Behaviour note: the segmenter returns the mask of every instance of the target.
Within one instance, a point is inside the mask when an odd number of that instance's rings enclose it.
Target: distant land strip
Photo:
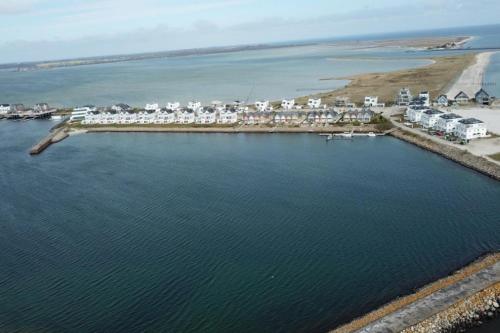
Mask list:
[[[470,37],[460,37],[452,36],[450,37],[426,37],[406,39],[377,40],[369,41],[348,42],[344,41],[329,44],[325,42],[310,41],[282,43],[274,43],[232,46],[218,47],[200,48],[153,52],[124,55],[114,55],[55,60],[49,61],[39,61],[16,63],[0,64],[0,70],[29,71],[65,67],[81,66],[121,62],[184,56],[197,55],[204,55],[256,50],[275,49],[304,46],[319,45],[319,44],[335,46],[342,45],[370,48],[371,47],[403,47],[423,49],[451,49],[461,45],[470,39]]]

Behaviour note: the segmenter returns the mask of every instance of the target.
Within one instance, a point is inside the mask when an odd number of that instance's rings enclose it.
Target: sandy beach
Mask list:
[[[460,76],[450,88],[447,93],[448,98],[454,98],[460,91],[464,91],[469,97],[473,97],[476,92],[481,88],[483,83],[486,70],[490,62],[491,56],[496,52],[484,52],[476,55],[476,59],[475,63],[464,70]]]

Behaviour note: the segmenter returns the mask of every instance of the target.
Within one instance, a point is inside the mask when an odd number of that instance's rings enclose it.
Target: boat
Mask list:
[[[369,132],[368,135],[368,137],[376,137],[376,134],[373,132]]]
[[[51,118],[51,120],[62,120],[63,117],[60,115],[52,115]]]
[[[354,130],[351,130],[351,132],[346,132],[338,134],[336,135],[344,138],[352,138],[353,136],[353,134]]]

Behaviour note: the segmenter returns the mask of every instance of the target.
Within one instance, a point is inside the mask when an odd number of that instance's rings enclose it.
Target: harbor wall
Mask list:
[[[482,324],[486,320],[496,317],[500,312],[500,282],[499,282],[487,288],[454,304],[444,311],[434,315],[416,325],[404,329],[401,333],[417,333],[440,332],[459,332]]]
[[[37,155],[41,153],[51,145],[51,144],[59,142],[63,140],[69,136],[69,135],[64,128],[60,128],[56,130],[55,130],[45,137],[32,147],[29,151],[30,155]]]
[[[160,132],[183,133],[337,133],[350,132],[353,128],[356,134],[357,133],[379,132],[374,125],[356,126],[338,126],[316,127],[290,127],[286,126],[280,127],[261,127],[255,126],[241,127],[203,126],[198,127],[178,126],[142,126],[126,125],[124,126],[82,126],[81,129],[83,129],[90,133],[105,132]]]
[[[417,146],[421,148],[438,154],[457,163],[495,179],[500,181],[500,166],[482,157],[470,153],[464,150],[456,148],[446,145],[437,143],[412,133],[399,129],[391,132],[390,135],[397,138]]]
[[[437,333],[455,331],[455,329],[477,325],[486,317],[491,319],[498,311],[498,291],[500,287],[500,252],[484,255],[475,261],[450,275],[429,284],[410,295],[399,297],[391,302],[331,331],[333,333],[407,332],[433,332]]]

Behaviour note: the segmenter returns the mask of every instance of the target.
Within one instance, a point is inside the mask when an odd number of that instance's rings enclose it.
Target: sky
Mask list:
[[[471,25],[499,24],[500,0],[415,0],[408,2],[397,0],[307,0],[98,0],[0,0],[0,63],[61,59],[102,55],[136,53],[215,46],[234,45],[335,37],[376,33],[421,30]]]

